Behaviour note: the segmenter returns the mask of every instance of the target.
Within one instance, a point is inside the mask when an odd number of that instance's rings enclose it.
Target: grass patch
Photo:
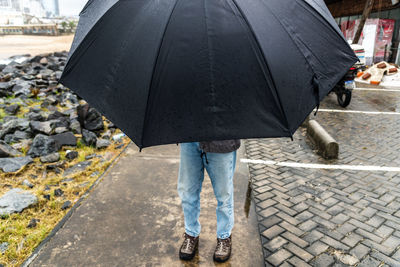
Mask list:
[[[5,116],[7,116],[7,114],[3,108],[0,108],[0,120],[3,121]]]
[[[60,210],[63,203],[68,200],[74,204],[88,189],[105,170],[119,153],[124,148],[116,149],[119,144],[113,143],[106,149],[98,150],[94,147],[89,147],[84,144],[80,135],[76,135],[78,139],[77,142],[77,147],[64,147],[58,151],[60,155],[60,162],[65,161],[63,170],[85,160],[86,156],[96,153],[99,157],[107,154],[107,160],[103,162],[97,157],[91,159],[92,163],[86,170],[67,177],[74,180],[67,182],[62,182],[66,177],[62,177],[62,172],[58,174],[56,172],[46,169],[46,166],[53,163],[45,164],[41,163],[39,158],[34,158],[34,162],[15,173],[8,174],[4,173],[0,170],[0,197],[12,188],[21,188],[30,192],[36,195],[38,199],[38,203],[26,209],[22,213],[8,215],[0,217],[0,243],[5,242],[10,243],[4,254],[0,254],[0,264],[7,266],[19,266],[30,256],[33,251],[52,230],[69,210]],[[26,101],[27,106],[21,106],[17,116],[21,118],[33,107],[37,107],[46,112],[50,111],[46,108],[41,107],[41,98],[36,96]],[[65,156],[67,150],[74,150],[78,152],[78,157],[73,160],[68,160]],[[22,185],[23,179],[27,179],[35,186],[31,189]],[[32,228],[26,227],[33,218],[39,220],[36,227]],[[64,191],[63,195],[59,197],[54,196],[54,190],[58,188]],[[0,108],[0,121],[7,115],[4,109]],[[122,139],[125,146],[131,141],[126,137]],[[24,147],[21,150],[25,157],[29,148]],[[58,103],[57,107],[60,112],[64,110]],[[44,195],[50,195],[50,200],[45,199]],[[114,134],[122,133],[118,128]],[[16,97],[12,96],[6,99],[12,99]],[[107,123],[105,123],[105,130],[107,130]]]
[[[71,147],[64,147],[59,151],[60,155],[60,160],[65,160],[65,169],[78,163],[84,160],[86,156],[95,153],[100,156],[104,156],[105,154],[112,155],[107,161],[101,162],[100,158],[96,157],[92,159],[92,163],[85,171],[77,173],[67,178],[73,178],[73,181],[67,182],[62,182],[66,177],[49,170],[45,171],[48,164],[42,164],[38,158],[35,158],[33,163],[16,173],[10,174],[0,173],[0,196],[9,190],[9,186],[22,188],[36,195],[39,203],[26,209],[22,212],[18,214],[12,214],[0,219],[0,243],[5,242],[9,243],[8,249],[2,256],[0,253],[0,264],[7,266],[20,266],[32,252],[66,214],[68,210],[60,210],[63,203],[68,200],[74,204],[87,190],[105,170],[111,163],[114,158],[120,153],[121,149],[115,149],[120,144],[112,143],[107,149],[99,150],[93,147],[87,147],[81,142],[81,138],[78,138],[78,146],[73,148]],[[73,149],[77,151],[79,155],[75,160],[66,160],[65,155],[68,149]],[[21,185],[23,179],[27,179],[35,186],[31,189]],[[32,218],[39,220],[36,227],[32,228],[26,228]],[[54,190],[58,188],[64,191],[63,195],[59,197],[54,196]],[[129,142],[129,138],[122,138],[125,147]],[[45,195],[50,195],[50,201],[44,198]],[[115,134],[121,133],[119,128]]]

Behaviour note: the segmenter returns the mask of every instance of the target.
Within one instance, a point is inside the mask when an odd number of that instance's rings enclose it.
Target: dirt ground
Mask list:
[[[7,35],[1,36],[0,34],[0,59],[4,59],[14,55],[29,54],[33,56],[38,54],[58,51],[69,50],[73,40],[73,35],[57,36],[40,36],[18,35]]]

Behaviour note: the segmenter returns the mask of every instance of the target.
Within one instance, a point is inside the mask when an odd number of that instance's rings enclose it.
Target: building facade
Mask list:
[[[22,34],[29,35],[49,35],[53,36],[58,35],[58,28],[56,24],[28,24],[24,25],[0,25],[0,34],[9,35],[24,35]]]
[[[373,28],[372,24],[376,24],[377,28],[376,39],[376,47],[381,41],[381,37],[388,33],[386,28],[390,28],[392,36],[391,40],[385,48],[380,47],[379,49],[385,50],[383,59],[390,62],[400,63],[399,43],[400,35],[400,0],[375,0],[372,11],[366,24],[368,28]],[[346,28],[346,24],[351,25],[357,25],[358,21],[361,19],[365,6],[367,0],[324,0],[338,24],[342,28],[342,32]],[[388,23],[392,23],[395,27],[384,27]],[[375,60],[382,60],[381,56]],[[372,52],[376,55],[376,50]]]

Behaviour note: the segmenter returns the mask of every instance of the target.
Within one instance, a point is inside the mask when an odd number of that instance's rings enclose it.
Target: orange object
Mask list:
[[[380,81],[370,81],[370,84],[373,85],[379,85],[380,83]]]
[[[365,72],[360,71],[357,73],[357,77],[361,77],[364,73]]]

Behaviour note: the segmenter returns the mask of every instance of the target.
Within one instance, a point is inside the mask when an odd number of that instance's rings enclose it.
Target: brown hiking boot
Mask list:
[[[232,234],[231,236],[225,239],[221,239],[217,238],[217,245],[213,257],[216,262],[223,262],[227,261],[230,257],[232,248]]]
[[[182,244],[180,249],[179,254],[180,259],[185,260],[192,260],[195,255],[196,251],[198,247],[199,240],[199,236],[197,237],[193,237],[185,233],[184,232],[183,238],[184,236],[184,240]]]

